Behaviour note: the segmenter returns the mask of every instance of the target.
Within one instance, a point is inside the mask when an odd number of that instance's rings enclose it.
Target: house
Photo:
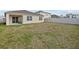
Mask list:
[[[79,14],[75,14],[69,13],[71,14],[66,14],[66,17],[69,18],[79,18]]]
[[[42,11],[38,11],[35,13],[40,14],[44,16],[44,19],[50,19],[51,17],[51,13],[46,12]]]
[[[43,15],[42,15],[35,13],[25,10],[17,10],[15,11],[9,11],[5,12],[6,25],[12,25],[25,24],[35,23],[39,23],[44,22]]]
[[[60,16],[54,14],[50,16],[52,17],[50,18],[60,18]]]

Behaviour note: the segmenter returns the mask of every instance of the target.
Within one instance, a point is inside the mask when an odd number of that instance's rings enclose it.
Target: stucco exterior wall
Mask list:
[[[10,22],[9,18],[9,14],[6,14],[6,25],[10,25],[10,23],[9,20]]]
[[[39,20],[39,16],[31,15],[23,15],[23,24],[25,24],[36,23],[44,22],[44,18],[43,20]],[[32,16],[32,21],[27,21],[27,16]]]

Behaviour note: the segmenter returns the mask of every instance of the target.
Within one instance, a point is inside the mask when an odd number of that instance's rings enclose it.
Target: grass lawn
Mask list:
[[[0,25],[0,48],[6,48],[4,49],[9,48],[29,48],[27,49],[32,48],[41,48],[39,49],[44,48],[79,48],[79,25],[74,25],[64,24],[50,23],[41,23],[37,24],[33,24],[23,25],[12,26]]]

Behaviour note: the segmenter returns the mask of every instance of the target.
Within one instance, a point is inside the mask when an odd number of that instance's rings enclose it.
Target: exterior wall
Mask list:
[[[25,24],[36,23],[44,22],[44,18],[43,20],[39,20],[39,16],[31,15],[23,15],[23,24]],[[27,21],[27,16],[32,16],[32,21]]]
[[[14,25],[12,22],[12,16],[9,15],[22,15],[22,18],[19,18],[23,20],[19,20],[23,22],[21,23],[24,24],[37,23],[44,22],[44,17],[43,20],[39,20],[39,16],[31,14],[27,14],[17,13],[8,13],[10,14],[6,14],[6,25]],[[27,16],[32,16],[32,21],[27,21]],[[16,24],[15,23],[15,25],[16,25]]]
[[[9,14],[6,14],[6,25],[10,25],[10,23],[9,20],[10,22],[9,18]]]

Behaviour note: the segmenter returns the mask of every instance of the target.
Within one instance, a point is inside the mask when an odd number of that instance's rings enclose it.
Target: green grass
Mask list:
[[[6,48],[4,49],[8,48],[12,49],[15,48],[13,49],[17,48],[20,49],[25,48],[29,48],[27,49],[32,48],[41,48],[39,49],[44,48],[42,49],[47,48],[51,48],[49,49],[56,48],[67,48],[65,49],[70,48],[79,48],[79,25],[62,24],[52,23],[40,23],[38,24],[34,24],[22,25],[12,26],[0,25],[0,48],[3,48],[1,49]]]

